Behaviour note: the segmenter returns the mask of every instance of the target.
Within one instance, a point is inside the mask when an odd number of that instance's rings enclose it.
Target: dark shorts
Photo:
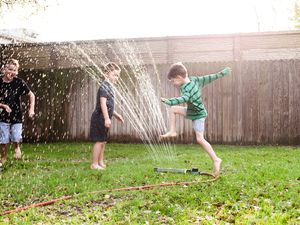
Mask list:
[[[106,142],[108,139],[108,134],[109,128],[106,128],[104,118],[98,114],[94,112],[92,115],[91,119],[90,130],[90,139],[91,141],[100,142]]]

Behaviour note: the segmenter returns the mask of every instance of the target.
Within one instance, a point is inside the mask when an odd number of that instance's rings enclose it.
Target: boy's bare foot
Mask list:
[[[103,170],[106,168],[100,167],[102,166],[92,164],[91,167],[92,170]]]
[[[213,173],[215,177],[219,177],[220,175],[221,165],[222,161],[219,157],[218,159],[214,161],[214,173]]]
[[[15,148],[14,159],[19,160],[17,159],[21,159],[22,154],[20,148],[17,148],[16,150]]]
[[[6,163],[7,159],[8,158],[1,158],[0,164],[1,163],[3,165]]]
[[[106,168],[106,166],[103,162],[99,162],[99,166],[103,168]]]
[[[167,132],[166,134],[162,135],[159,136],[160,140],[169,138],[173,138],[177,136],[177,133],[175,132]]]

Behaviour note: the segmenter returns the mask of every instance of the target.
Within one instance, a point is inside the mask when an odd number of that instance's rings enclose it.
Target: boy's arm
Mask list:
[[[30,91],[28,94],[29,96],[30,105],[29,110],[29,117],[32,118],[34,116],[35,112],[34,113],[35,101],[35,94],[34,96],[33,92]]]
[[[100,97],[100,99],[101,111],[105,120],[105,127],[109,128],[111,125],[111,121],[109,117],[108,111],[106,103],[107,102],[107,98],[103,97]]]
[[[215,74],[211,74],[199,77],[196,78],[199,80],[200,84],[202,87],[208,84],[217,79],[225,76],[230,74],[231,72],[231,68],[229,67],[224,68],[222,71],[221,71]]]
[[[168,105],[176,105],[186,102],[188,102],[189,98],[190,98],[189,93],[185,93],[185,94],[179,97],[171,98],[168,99],[162,98],[161,99],[162,102]]]

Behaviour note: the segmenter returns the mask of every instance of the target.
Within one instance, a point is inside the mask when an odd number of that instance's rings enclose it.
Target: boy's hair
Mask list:
[[[114,62],[110,62],[106,64],[105,64],[103,68],[104,73],[106,73],[106,74],[112,71],[121,71],[120,67],[115,63]]]
[[[5,66],[8,65],[13,65],[17,67],[18,68],[19,68],[19,64],[18,60],[14,59],[11,58],[11,59],[6,60],[4,64]]]
[[[182,76],[180,77],[186,78],[187,76],[187,71],[186,67],[181,63],[183,62],[179,62],[172,64],[170,68],[169,69],[167,76],[167,77],[169,80],[173,78],[176,78],[178,76]]]

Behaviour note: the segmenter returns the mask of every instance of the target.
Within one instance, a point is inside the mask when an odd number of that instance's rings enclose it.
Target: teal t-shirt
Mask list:
[[[230,69],[231,68],[227,67],[225,69],[215,74],[211,74],[203,76],[190,76],[190,82],[182,85],[180,88],[181,95],[180,97],[170,98],[163,101],[165,104],[172,105],[177,105],[183,103],[187,103],[187,112],[186,117],[189,119],[194,120],[206,117],[208,115],[201,97],[201,91],[204,86],[219,78],[223,77],[229,74],[230,74]]]

